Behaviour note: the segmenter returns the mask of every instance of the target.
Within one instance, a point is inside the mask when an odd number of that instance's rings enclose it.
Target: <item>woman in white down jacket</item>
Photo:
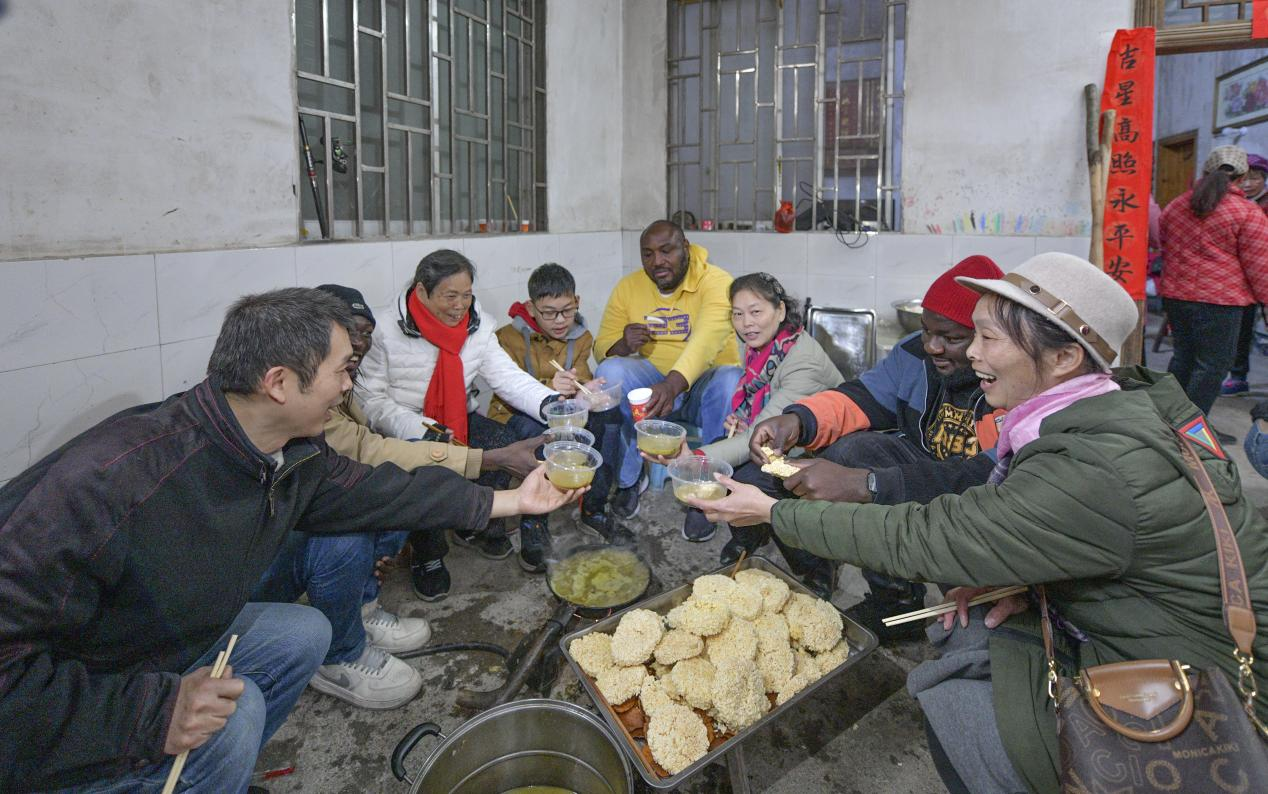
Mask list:
[[[508,404],[530,416],[540,417],[543,406],[561,397],[520,368],[503,350],[494,335],[495,320],[481,310],[472,293],[475,268],[460,252],[445,249],[430,253],[420,261],[411,284],[398,299],[398,321],[380,323],[374,332],[372,345],[361,365],[358,398],[373,430],[396,438],[446,440],[440,435],[446,431],[458,441],[477,448],[498,448],[517,439],[508,436],[505,426],[475,412],[477,401],[472,385],[477,374]],[[443,533],[417,533],[411,539],[414,550],[413,580],[416,593],[427,601],[443,598],[449,591],[449,575],[442,561],[448,549]],[[500,520],[491,523],[482,533],[455,536],[460,543],[476,548],[483,555],[495,560],[508,556],[512,549]],[[477,481],[495,487],[506,487],[509,476],[503,472],[489,472]]]

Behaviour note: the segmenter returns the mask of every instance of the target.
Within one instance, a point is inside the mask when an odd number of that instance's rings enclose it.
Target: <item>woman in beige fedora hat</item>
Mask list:
[[[1059,619],[1058,655],[1068,675],[1085,666],[1140,658],[1175,658],[1199,668],[1237,673],[1224,623],[1213,535],[1201,495],[1190,479],[1172,428],[1188,428],[1205,447],[1201,456],[1223,502],[1241,549],[1260,623],[1268,618],[1268,526],[1241,492],[1237,471],[1205,428],[1203,417],[1171,378],[1137,368],[1111,373],[1109,367],[1136,322],[1136,306],[1119,285],[1084,259],[1051,252],[1032,258],[999,280],[963,279],[962,283],[983,294],[972,314],[977,332],[968,354],[991,406],[1009,410],[1002,420],[997,465],[989,484],[928,503],[888,506],[771,499],[750,486],[725,481],[733,492],[721,501],[697,503],[711,519],[739,524],[769,522],[786,542],[821,556],[915,580],[941,583],[961,608],[928,630],[942,656],[914,668],[907,684],[923,708],[934,760],[950,792],[1057,792],[1056,718],[1047,691],[1037,611],[1022,597],[968,610],[965,602],[986,587],[1044,584]],[[1268,659],[1268,632],[1262,632],[1254,647],[1258,660]],[[1268,662],[1254,662],[1259,680],[1268,680]],[[1260,716],[1268,716],[1263,697],[1255,703]]]
[[[1202,412],[1209,413],[1219,392],[1226,373],[1233,367],[1247,307],[1268,301],[1268,219],[1256,204],[1245,199],[1239,182],[1248,170],[1248,155],[1236,145],[1216,147],[1204,162],[1202,178],[1190,189],[1169,203],[1159,219],[1164,265],[1159,287],[1174,342],[1174,353],[1167,369]]]

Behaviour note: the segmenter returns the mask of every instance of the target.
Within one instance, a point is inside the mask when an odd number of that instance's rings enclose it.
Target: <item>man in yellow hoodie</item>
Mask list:
[[[733,276],[707,261],[707,249],[688,242],[680,225],[661,219],[647,226],[640,238],[641,271],[629,274],[619,282],[609,298],[593,352],[600,363],[595,374],[610,384],[621,382],[625,392],[647,386],[653,393],[646,407],[646,417],[685,421],[700,427],[705,443],[723,436],[723,426],[740,373],[738,347],[730,319],[731,307],[728,291]],[[622,400],[623,421],[618,434],[602,439],[604,459],[614,462],[618,489],[610,504],[613,512],[622,519],[636,516],[640,492],[646,488],[628,401]]]

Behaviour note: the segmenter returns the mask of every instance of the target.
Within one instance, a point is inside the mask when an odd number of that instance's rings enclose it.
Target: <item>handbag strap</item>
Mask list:
[[[1225,510],[1206,469],[1201,463],[1192,443],[1178,428],[1172,428],[1178,438],[1182,456],[1201,494],[1215,537],[1221,584],[1221,595],[1225,625],[1235,644],[1233,655],[1239,664],[1238,688],[1246,699],[1247,711],[1254,718],[1253,701],[1257,691],[1253,669],[1253,643],[1256,633],[1256,618],[1238,544]],[[1045,588],[1040,585],[1035,588],[1040,602],[1042,635],[1047,663],[1048,695],[1056,702],[1058,676],[1053,647],[1053,635]]]

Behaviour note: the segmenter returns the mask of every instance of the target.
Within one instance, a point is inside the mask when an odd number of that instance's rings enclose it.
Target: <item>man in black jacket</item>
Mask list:
[[[537,469],[518,490],[493,493],[441,468],[424,468],[408,474],[391,464],[372,468],[334,454],[320,437],[328,412],[349,388],[350,318],[342,302],[317,290],[291,288],[241,299],[229,310],[209,363],[207,381],[164,402],[126,410],[69,441],[0,490],[0,791],[74,787],[75,791],[158,790],[178,753],[190,750],[181,785],[220,791],[245,791],[260,748],[281,724],[324,655],[330,639],[329,623],[316,609],[292,604],[248,604],[248,596],[291,529],[321,533],[455,527],[481,529],[490,516],[549,512],[578,494],[555,491]],[[223,679],[210,679],[208,667],[231,633],[240,636]]]

